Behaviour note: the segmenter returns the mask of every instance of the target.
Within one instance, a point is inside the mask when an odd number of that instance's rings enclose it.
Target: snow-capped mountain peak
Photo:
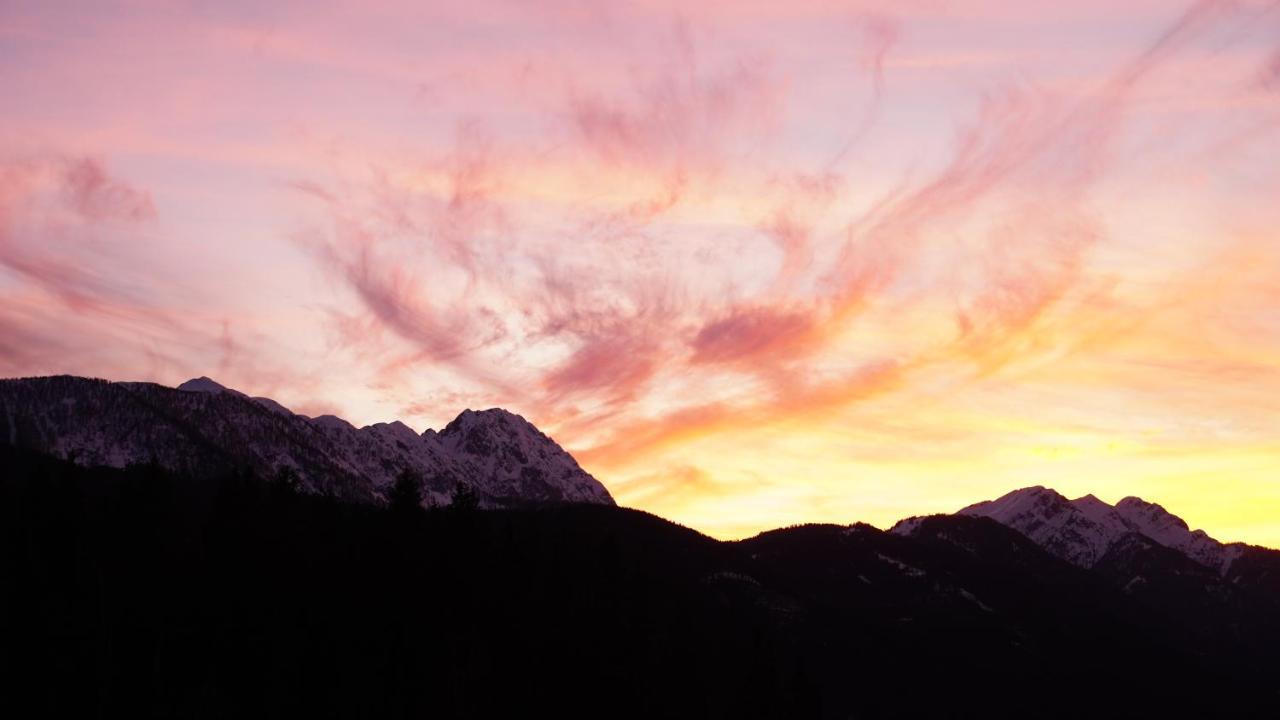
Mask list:
[[[1124,531],[1121,525],[1112,522],[1098,506],[1101,502],[1091,496],[1081,499],[1080,507],[1055,491],[1038,485],[1013,491],[995,500],[978,503],[960,510],[958,514],[988,517],[1021,532],[1053,554],[1077,565],[1090,567],[1100,559],[1109,547]]]
[[[1088,494],[1070,501],[1073,506],[1090,516],[1095,518],[1105,516],[1109,513],[1114,512],[1114,508],[1092,494]]]
[[[400,421],[396,420],[389,422],[381,422],[366,426],[363,430],[395,440],[412,443],[420,440],[419,434]]]
[[[479,411],[466,409],[435,436],[444,449],[459,460],[468,472],[489,477],[499,486],[523,497],[540,497],[565,484],[567,479],[586,474],[574,459],[550,438],[521,416],[499,408]],[[575,485],[569,492],[569,499],[584,502],[604,502],[607,495],[597,483],[595,487],[587,484]]]
[[[425,503],[446,505],[459,485],[472,487],[483,506],[570,502],[614,503],[607,490],[549,438],[518,415],[499,409],[463,412],[442,431],[418,433],[397,420],[358,428],[332,414],[312,419],[294,413],[269,398],[252,397],[202,376],[171,389],[152,383],[116,383],[64,376],[0,380],[0,439],[87,465],[123,466],[154,461],[167,469],[200,475],[246,468],[268,479],[285,468],[297,474],[302,489],[365,502],[382,502],[396,479],[406,472],[419,480]]]
[[[1241,546],[1221,544],[1201,531],[1190,531],[1185,521],[1156,504],[1129,496],[1113,506],[1090,494],[1069,501],[1055,491],[1037,485],[1013,491],[995,500],[982,502],[963,508],[958,514],[989,517],[1026,535],[1049,552],[1076,565],[1090,568],[1128,535],[1137,533],[1159,544],[1179,551],[1197,562],[1223,573],[1241,552]]]
[[[1091,494],[1080,497],[1070,501],[1071,506],[1083,514],[1104,529],[1104,533],[1113,540],[1132,530],[1116,511],[1114,507]]]
[[[541,435],[540,431],[521,416],[500,408],[491,408],[482,410],[465,409],[459,414],[438,433],[442,437],[447,437],[476,432],[486,432],[491,428],[500,428],[505,431],[532,432]]]
[[[980,502],[961,510],[961,514],[979,514],[1003,521],[1023,516],[1029,513],[1042,514],[1066,502],[1066,499],[1054,491],[1042,486],[1032,486],[1012,491],[994,500]]]

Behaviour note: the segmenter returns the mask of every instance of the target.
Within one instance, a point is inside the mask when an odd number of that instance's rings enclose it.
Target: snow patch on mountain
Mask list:
[[[920,528],[928,516],[913,516],[898,521],[887,531],[892,534],[907,537],[913,536]]]
[[[883,562],[896,568],[906,576],[915,578],[924,577],[927,573],[923,570],[892,557],[886,555],[882,553],[876,553],[877,557]]]

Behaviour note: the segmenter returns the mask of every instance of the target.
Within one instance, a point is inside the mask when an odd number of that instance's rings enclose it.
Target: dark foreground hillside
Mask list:
[[[553,717],[797,718],[1050,716],[1273,714],[1277,703],[1273,655],[1203,641],[1094,575],[1049,556],[1019,534],[984,518],[950,517],[912,539],[865,527],[809,526],[777,531],[738,543],[721,543],[644,513],[605,506],[564,506],[522,511],[386,510],[297,494],[290,486],[238,475],[190,481],[152,468],[90,469],[3,448],[0,468],[0,702],[10,705],[7,717],[527,717],[549,711]]]

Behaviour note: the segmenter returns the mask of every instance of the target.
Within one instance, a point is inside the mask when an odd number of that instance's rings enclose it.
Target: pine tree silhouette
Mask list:
[[[389,501],[390,508],[393,512],[405,514],[413,514],[422,511],[422,498],[419,479],[413,471],[406,469],[399,473],[391,491]]]

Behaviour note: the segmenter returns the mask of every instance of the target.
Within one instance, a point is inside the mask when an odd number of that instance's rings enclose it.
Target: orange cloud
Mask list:
[[[1069,483],[1074,471],[1111,483],[1168,481],[1171,494],[1202,481],[1194,473],[1229,467],[1256,481],[1279,466],[1263,437],[1280,349],[1275,283],[1277,67],[1271,4],[1203,1],[1172,18],[1166,3],[903,4],[886,16],[876,3],[628,3],[624,4],[484,5],[485,23],[447,3],[395,3],[332,22],[300,2],[249,13],[245,8],[87,11],[84,34],[62,32],[69,16],[56,6],[13,9],[5,32],[7,108],[0,135],[11,147],[0,176],[0,366],[6,372],[64,371],[176,380],[217,370],[222,381],[369,422],[406,414],[427,423],[452,418],[455,403],[507,405],[555,433],[624,498],[732,533],[814,512],[830,519],[887,518],[978,498],[1020,478]],[[92,149],[94,156],[29,151],[35,147]],[[712,506],[735,508],[733,521],[713,516]]]

